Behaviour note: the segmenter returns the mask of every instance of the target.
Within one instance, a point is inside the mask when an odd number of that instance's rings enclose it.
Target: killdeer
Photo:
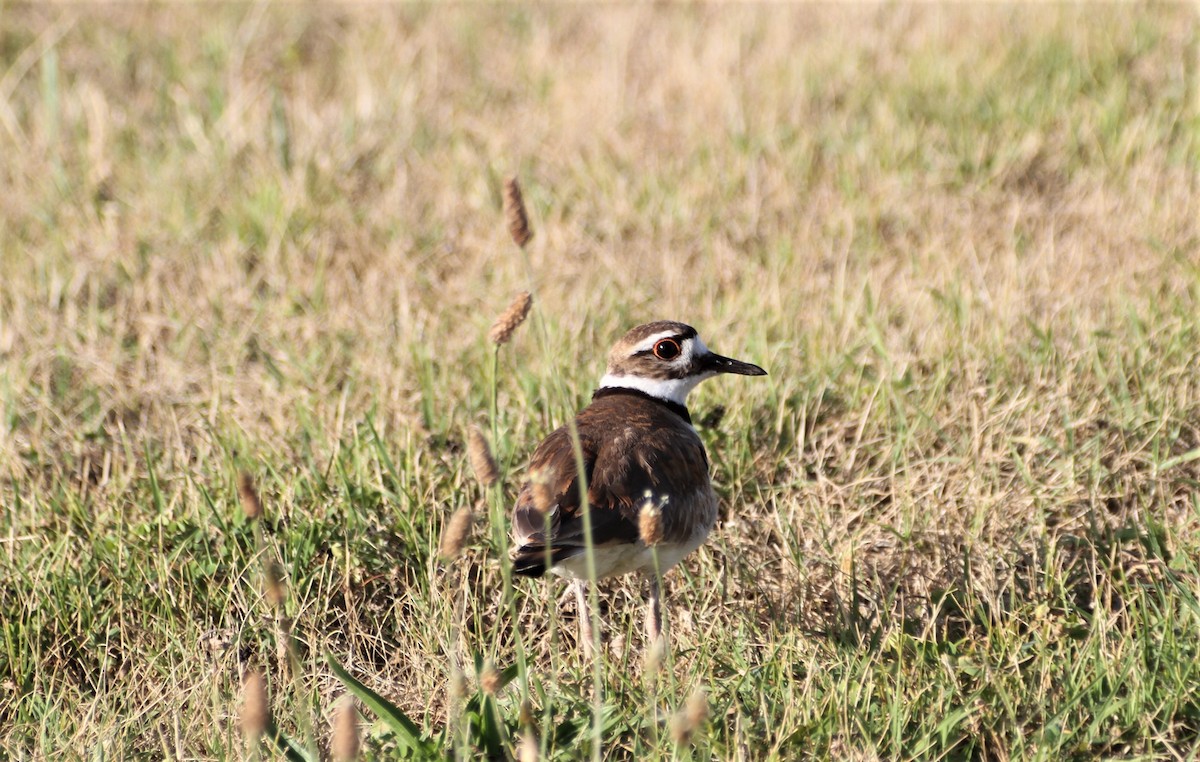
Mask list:
[[[548,571],[574,582],[581,637],[585,651],[590,651],[592,636],[585,595],[588,581],[641,571],[648,579],[646,629],[649,644],[660,638],[662,621],[659,576],[699,546],[713,529],[718,513],[718,501],[711,484],[705,449],[691,422],[685,398],[701,382],[722,373],[756,376],[767,375],[761,367],[712,353],[691,326],[679,322],[659,321],[634,327],[611,349],[605,373],[590,403],[575,419],[590,517],[594,568],[589,573],[584,511],[575,446],[569,426],[559,427],[538,446],[531,460],[528,477],[517,498],[513,514],[514,572],[538,578]],[[639,529],[639,519],[646,506],[655,511],[655,535],[648,546]]]

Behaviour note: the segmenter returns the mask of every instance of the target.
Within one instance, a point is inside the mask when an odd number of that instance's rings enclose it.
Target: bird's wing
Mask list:
[[[580,437],[594,546],[637,541],[639,512],[647,497],[657,499],[666,494],[687,494],[692,480],[699,476],[707,480],[707,461],[700,440],[684,442],[665,436],[665,432],[642,429],[636,437],[631,429],[603,432],[603,437]],[[565,426],[552,433],[535,452],[529,468],[530,476],[519,494],[513,514],[514,571],[538,577],[545,569],[548,551],[551,565],[586,549],[586,533],[577,462],[569,431]]]

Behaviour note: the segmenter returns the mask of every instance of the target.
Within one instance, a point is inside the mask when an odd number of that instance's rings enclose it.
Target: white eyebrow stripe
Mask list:
[[[633,352],[638,352],[651,350],[657,342],[665,338],[672,338],[676,336],[676,331],[670,330],[652,335],[648,337],[634,347]]]

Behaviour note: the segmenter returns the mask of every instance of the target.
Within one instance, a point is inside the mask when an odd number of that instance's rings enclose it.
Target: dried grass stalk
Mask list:
[[[517,328],[524,322],[528,315],[532,304],[532,295],[528,292],[519,292],[504,313],[498,317],[491,327],[489,333],[490,340],[499,347],[508,342]]]
[[[509,232],[515,243],[523,249],[533,237],[518,180],[515,176],[507,179],[504,184],[503,199],[504,213]]]
[[[468,439],[468,455],[471,466],[477,479],[485,488],[489,488],[497,484],[499,480],[499,472],[488,443],[482,432],[476,427],[472,427],[469,432]]]

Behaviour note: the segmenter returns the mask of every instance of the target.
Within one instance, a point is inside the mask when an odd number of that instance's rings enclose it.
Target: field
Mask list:
[[[324,751],[341,693],[327,654],[463,757],[515,753],[522,732],[535,732],[543,759],[1197,759],[1200,743],[1200,18],[1194,5],[576,7],[220,5],[0,6],[0,756],[16,759],[238,758],[253,754],[238,726],[244,669],[263,674],[280,731]],[[710,380],[690,398],[721,499],[722,519],[709,542],[666,578],[671,647],[660,672],[644,664],[637,580],[602,585],[605,645],[597,674],[576,643],[576,616],[561,584],[508,579],[505,513],[534,445],[589,400],[609,347],[629,326],[663,317],[694,324],[714,350],[767,367],[768,378]],[[508,176],[521,179],[535,237],[524,251],[509,238],[500,199]],[[488,491],[472,475],[465,444],[472,425],[485,432],[504,478]],[[451,513],[474,506],[475,526],[462,558],[438,561],[439,539]],[[533,316],[497,351],[488,328],[520,291],[533,292]],[[363,757],[395,758],[405,741],[363,706]],[[673,715],[702,689],[706,713],[682,735]],[[481,681],[525,660],[516,680],[482,700]],[[465,700],[486,707],[492,726],[468,728]]]

